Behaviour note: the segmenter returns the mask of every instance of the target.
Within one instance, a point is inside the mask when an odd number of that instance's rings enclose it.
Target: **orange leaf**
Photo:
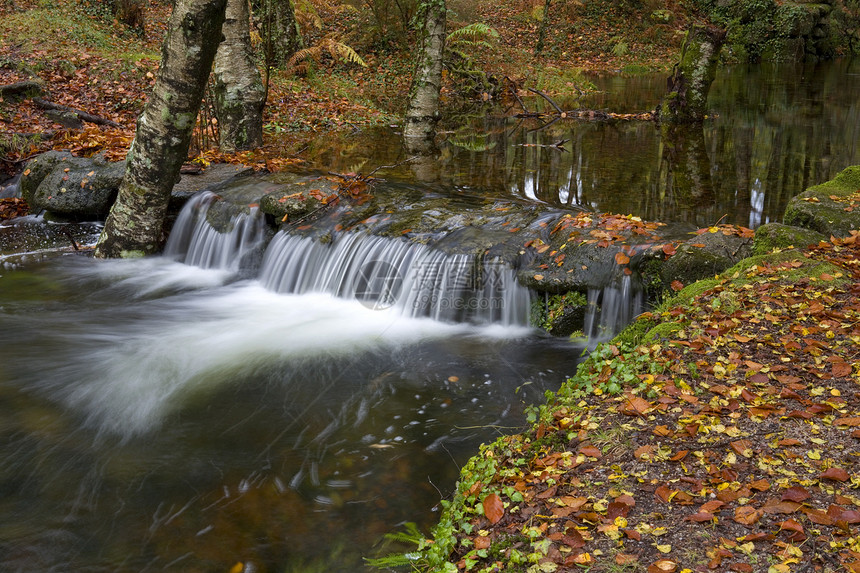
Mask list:
[[[748,505],[739,507],[735,510],[734,521],[743,525],[753,525],[762,517],[762,511]]]
[[[482,502],[485,515],[492,525],[496,523],[504,516],[504,506],[502,501],[497,494],[493,493],[486,496]]]
[[[592,445],[587,445],[580,448],[579,452],[587,456],[599,458],[603,456],[599,449]]]
[[[842,417],[834,420],[832,424],[835,426],[847,426],[851,427],[860,426],[860,417]]]
[[[620,251],[615,254],[615,260],[618,265],[624,265],[630,262],[630,260],[629,256],[624,253]]]
[[[819,477],[822,479],[827,479],[842,482],[844,482],[850,479],[849,473],[845,470],[841,468],[835,467],[831,467],[821,473]]]
[[[662,245],[662,250],[666,255],[670,256],[675,254],[676,252],[676,248],[674,244],[669,243]]]
[[[839,362],[834,362],[832,365],[832,376],[838,378],[842,378],[851,376],[852,372],[852,365],[846,362],[843,361]]]

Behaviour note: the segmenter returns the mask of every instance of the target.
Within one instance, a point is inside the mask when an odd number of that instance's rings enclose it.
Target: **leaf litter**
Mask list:
[[[670,572],[677,571],[860,571],[860,470],[860,232],[821,243],[800,254],[739,265],[694,299],[643,315],[630,331],[636,333],[599,346],[561,390],[532,414],[534,426],[522,434],[504,437],[483,448],[478,459],[490,469],[464,468],[457,495],[445,511],[460,518],[450,532],[455,536],[447,559],[459,570],[548,572],[577,570]],[[661,335],[644,336],[660,323],[673,325]],[[436,528],[436,544],[447,530]]]

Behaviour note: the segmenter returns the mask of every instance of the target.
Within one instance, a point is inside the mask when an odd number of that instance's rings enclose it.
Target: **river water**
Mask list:
[[[485,441],[523,425],[523,405],[538,402],[575,370],[582,348],[541,334],[517,320],[454,322],[367,305],[363,300],[263,283],[227,262],[204,268],[158,257],[136,261],[99,261],[69,255],[0,269],[0,571],[229,571],[243,563],[245,571],[360,572],[382,535],[411,520],[426,529],[436,517],[434,505],[451,491],[460,465]],[[377,177],[415,181],[458,192],[628,213],[692,228],[721,220],[752,226],[779,219],[788,197],[858,162],[860,79],[857,63],[834,64],[726,70],[713,86],[716,117],[691,133],[668,135],[643,122],[557,122],[549,127],[496,114],[451,127],[434,166],[406,164],[377,171]],[[316,165],[338,172],[365,172],[406,159],[389,130],[335,138],[320,137],[306,152]],[[657,105],[663,78],[596,79],[605,93],[589,101],[565,103],[631,113]],[[708,175],[694,181],[684,174]]]

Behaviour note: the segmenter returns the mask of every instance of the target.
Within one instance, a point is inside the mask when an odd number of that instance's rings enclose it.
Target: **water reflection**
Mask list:
[[[521,197],[560,206],[576,205],[602,211],[637,215],[646,219],[702,227],[720,221],[754,227],[781,218],[788,200],[809,186],[827,180],[849,165],[860,163],[860,60],[823,63],[737,66],[721,70],[711,89],[710,104],[716,115],[697,129],[666,133],[652,123],[637,121],[590,122],[565,119],[545,126],[546,122],[493,115],[483,116],[464,125],[451,123],[444,134],[435,174],[422,163],[422,177],[472,193]],[[308,151],[314,164],[336,171],[369,171],[381,165],[394,165],[409,156],[389,129],[336,140],[321,138]],[[595,80],[604,93],[569,103],[567,107],[588,107],[624,113],[647,111],[656,106],[665,88],[665,75],[627,79],[612,77]],[[378,172],[379,177],[410,178],[407,166]]]

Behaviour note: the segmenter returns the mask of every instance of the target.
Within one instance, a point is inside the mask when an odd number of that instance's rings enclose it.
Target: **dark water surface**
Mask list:
[[[163,259],[98,262],[80,256],[0,269],[0,571],[228,571],[241,561],[247,571],[358,571],[380,537],[408,520],[427,528],[434,520],[433,504],[451,491],[459,467],[481,443],[521,425],[523,404],[535,403],[573,372],[581,349],[521,326],[448,324],[404,315],[321,294],[277,294],[228,270],[202,269]],[[438,159],[379,170],[376,176],[431,184],[447,190],[632,214],[694,228],[721,220],[751,226],[779,219],[789,197],[860,160],[860,65],[843,61],[825,65],[735,68],[721,72],[711,94],[716,117],[691,130],[665,134],[649,122],[559,122],[539,130],[541,122],[494,115],[448,129]],[[406,159],[390,129],[317,140],[307,152],[317,166],[334,172],[365,172]],[[654,108],[663,89],[663,77],[597,79],[604,94],[565,105],[631,112]]]
[[[379,176],[417,179],[456,187],[476,193],[532,199],[558,206],[581,206],[598,211],[636,215],[649,220],[683,224],[691,228],[707,227],[719,221],[754,228],[766,222],[780,221],[788,200],[809,186],[826,181],[847,166],[860,163],[860,59],[812,64],[768,64],[730,67],[719,71],[708,100],[715,115],[701,125],[664,132],[652,122],[561,120],[542,128],[548,121],[510,117],[523,111],[516,105],[504,115],[498,110],[464,125],[443,125],[444,135],[437,164],[416,163],[378,171]],[[337,139],[319,138],[307,152],[315,164],[333,171],[367,173],[381,166],[394,165],[408,158],[390,129]],[[629,78],[615,76],[594,79],[602,94],[564,102],[563,109],[589,108],[620,113],[634,113],[655,109],[666,87],[664,74]],[[532,98],[526,102],[530,110],[549,108],[544,101]]]

